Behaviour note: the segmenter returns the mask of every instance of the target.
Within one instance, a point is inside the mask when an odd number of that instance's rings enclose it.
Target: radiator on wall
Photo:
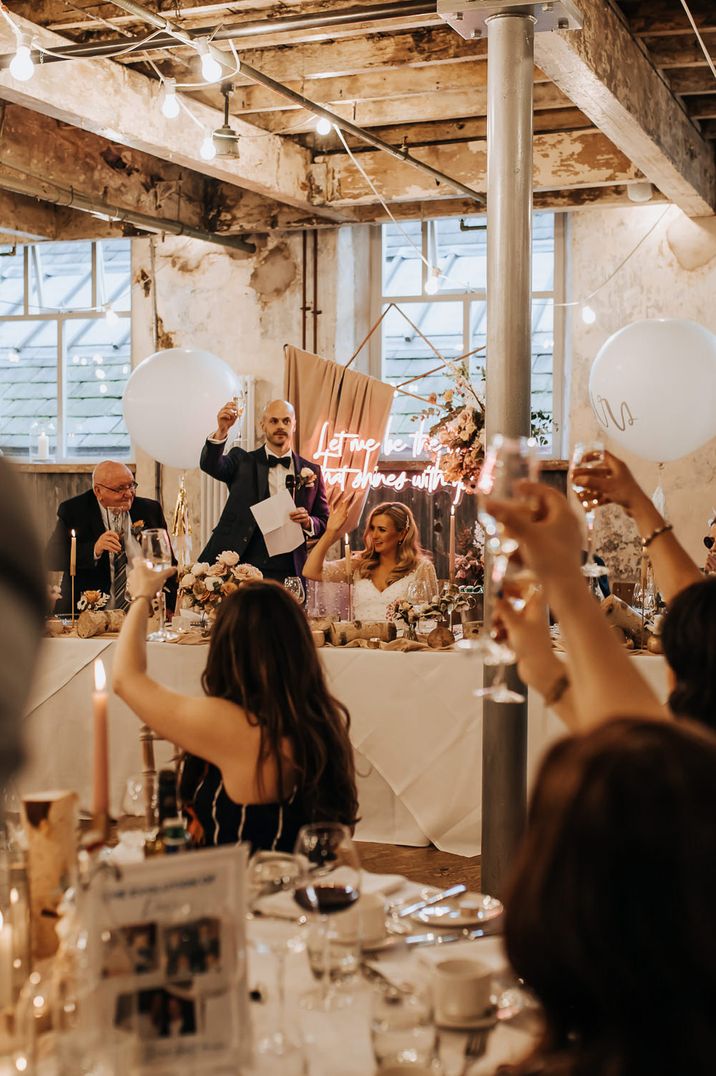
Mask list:
[[[200,550],[205,547],[227,500],[228,493],[226,485],[210,477],[202,471],[200,478]],[[256,379],[252,375],[238,378],[244,397],[244,411],[238,424],[229,434],[230,441],[226,450],[237,445],[249,452],[255,447],[255,395]]]

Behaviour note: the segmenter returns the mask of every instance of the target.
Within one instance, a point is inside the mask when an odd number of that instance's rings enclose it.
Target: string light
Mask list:
[[[439,291],[441,274],[439,268],[432,266],[425,284],[425,294],[434,295]]]
[[[330,134],[333,129],[333,124],[327,117],[321,116],[317,119],[316,126],[316,130],[319,135],[326,136]]]
[[[118,324],[120,320],[118,315],[114,309],[111,303],[106,305],[105,310],[105,322],[109,325],[114,325]]]
[[[200,149],[200,155],[203,160],[210,161],[216,157],[216,148],[211,133],[207,132],[204,139],[201,144]]]
[[[167,77],[164,81],[164,94],[161,107],[162,114],[168,119],[172,119],[177,118],[180,112],[180,106],[176,96],[176,79]]]
[[[34,64],[26,35],[19,33],[16,52],[9,66],[10,73],[15,80],[20,81],[28,81],[33,77],[34,71]]]
[[[597,315],[592,307],[588,305],[584,305],[582,308],[581,314],[583,322],[587,325],[591,325],[595,323],[597,319]]]
[[[201,58],[201,67],[202,75],[206,82],[214,83],[220,80],[223,74],[223,66],[215,59],[210,50],[209,43],[209,39],[208,38],[197,41],[197,49]]]

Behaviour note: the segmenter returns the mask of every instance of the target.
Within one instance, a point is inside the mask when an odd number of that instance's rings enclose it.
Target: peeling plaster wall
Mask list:
[[[614,331],[635,320],[660,316],[691,318],[716,333],[716,223],[713,219],[689,220],[673,205],[664,219],[614,279],[589,302],[598,317],[593,325],[584,325],[578,309],[572,314],[570,339],[572,355],[569,421],[570,450],[576,441],[602,437],[603,430],[594,417],[588,399],[589,371],[599,348]],[[584,211],[571,216],[571,299],[578,300],[588,295],[604,281],[665,211],[663,205]],[[665,464],[661,473],[668,514],[682,542],[700,565],[706,557],[702,539],[716,503],[716,439],[681,460]],[[636,578],[639,553],[635,527],[620,509],[608,508],[599,513],[597,543],[616,579]],[[651,494],[659,482],[659,466],[632,457],[613,445],[614,452],[624,457],[641,484]],[[674,356],[674,374],[678,377],[678,356]]]
[[[302,344],[302,239],[300,233],[272,237],[258,236],[256,254],[249,255],[188,238],[134,240],[132,247],[133,311],[133,366],[157,349],[190,346],[214,352],[240,373],[257,377],[257,410],[283,391],[283,344]],[[318,353],[345,362],[367,330],[369,311],[368,228],[349,228],[319,231],[318,258]],[[136,449],[137,474],[142,494],[152,496],[155,486],[154,461]],[[169,518],[176,498],[179,472],[165,466],[163,473],[162,500]],[[187,472],[186,481],[192,511],[194,536],[199,536],[199,469]],[[312,246],[309,240],[308,302],[313,301]],[[307,329],[308,348],[312,343],[312,319],[309,313]],[[155,302],[159,343],[154,342]],[[195,537],[194,555],[200,551]]]

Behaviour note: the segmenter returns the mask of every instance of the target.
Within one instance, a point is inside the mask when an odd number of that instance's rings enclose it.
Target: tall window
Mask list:
[[[37,457],[37,436],[44,433],[38,459],[89,459],[128,457],[131,443],[122,416],[122,398],[131,363],[130,240],[44,243],[0,249],[0,448],[5,455]]]
[[[413,323],[414,329],[397,309],[390,309],[383,321],[381,335],[370,359],[374,374],[396,386],[439,367],[440,361],[419,333],[423,334],[443,357],[452,359],[468,354],[471,379],[484,392],[486,329],[487,218],[477,217],[383,224],[374,247],[374,278],[381,282],[375,310],[376,317],[394,302]],[[563,374],[563,309],[554,305],[562,301],[563,271],[563,224],[560,216],[545,212],[534,215],[532,287],[532,409],[542,436],[544,454],[555,455],[560,453]],[[415,417],[426,405],[413,396],[424,397],[449,389],[451,382],[441,369],[404,387],[415,396],[396,394],[390,430],[393,435],[409,440],[417,429]],[[439,267],[441,276],[432,275],[426,264]]]

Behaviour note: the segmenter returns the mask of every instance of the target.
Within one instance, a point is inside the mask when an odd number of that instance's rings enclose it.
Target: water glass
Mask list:
[[[305,601],[305,590],[301,578],[296,576],[286,577],[283,584],[285,588],[296,600],[301,605],[303,605]]]
[[[172,551],[169,536],[166,530],[162,528],[152,528],[142,531],[141,538],[142,555],[148,567],[159,573],[172,567]],[[165,642],[175,640],[179,637],[177,633],[166,629],[165,622],[165,603],[163,589],[159,595],[160,622],[158,631],[149,634],[147,640]]]
[[[377,988],[372,995],[371,1014],[371,1032],[374,1055],[379,1069],[394,1066],[430,1066],[436,1054],[437,1038],[429,993],[425,987],[417,986],[412,990]]]

